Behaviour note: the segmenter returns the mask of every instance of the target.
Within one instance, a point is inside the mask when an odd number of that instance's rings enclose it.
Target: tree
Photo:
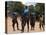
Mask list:
[[[21,2],[19,2],[15,1],[17,2],[9,1],[7,3],[8,8],[7,6],[7,9],[11,12],[18,12],[20,15],[22,11],[20,10],[22,10],[24,6]]]
[[[35,12],[39,14],[45,11],[45,7],[44,3],[37,3],[35,7]]]
[[[29,7],[30,13],[33,12],[35,12],[35,9],[33,5],[30,5]]]

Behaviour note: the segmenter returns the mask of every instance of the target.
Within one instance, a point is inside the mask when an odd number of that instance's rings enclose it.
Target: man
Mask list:
[[[22,13],[22,32],[24,32],[24,28],[26,24],[27,21],[28,33],[29,31],[29,16],[28,18],[29,14],[29,10],[27,6],[26,6],[23,11],[25,13]]]
[[[30,16],[30,20],[31,30],[34,30],[35,24],[36,16],[35,18],[35,13],[31,13]]]
[[[15,32],[15,28],[14,27],[16,23],[17,25],[17,29],[19,30],[17,18],[17,15],[13,14],[14,16],[12,21],[13,25],[12,23],[13,29]]]
[[[40,22],[39,27],[41,31],[41,27],[42,27],[44,31],[45,23],[45,19],[44,15],[40,15]]]

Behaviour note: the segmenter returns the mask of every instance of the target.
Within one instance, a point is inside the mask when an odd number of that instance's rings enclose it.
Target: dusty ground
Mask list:
[[[16,31],[13,31],[12,24],[12,18],[8,17],[7,20],[7,33],[20,33],[21,31],[20,32],[21,29],[21,22],[18,17],[18,19],[17,19],[19,24],[19,28],[20,30],[17,30],[17,29],[16,25],[17,27],[16,23],[15,26]],[[30,23],[29,26],[29,32],[42,32],[44,30],[40,30],[39,27],[39,22],[35,22],[35,30],[31,30]],[[27,32],[27,23],[24,29],[24,32]]]

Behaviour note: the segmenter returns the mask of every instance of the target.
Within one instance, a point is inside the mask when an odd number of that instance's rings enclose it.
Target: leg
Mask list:
[[[22,24],[22,30],[20,31],[24,32],[24,24]]]
[[[29,20],[27,20],[27,23],[28,31],[29,33]]]
[[[43,25],[42,23],[43,31],[45,30],[45,23],[43,19]]]
[[[43,25],[43,32],[45,29],[45,25]]]
[[[19,30],[18,22],[16,22],[17,24],[17,30]]]
[[[32,22],[30,22],[31,28],[32,31]]]
[[[33,31],[34,29],[34,24],[33,26]]]
[[[31,30],[34,30],[34,23],[32,22],[31,26]]]
[[[35,20],[33,23],[33,29],[34,31],[35,24]]]
[[[39,25],[40,31],[41,29],[41,21]]]
[[[33,25],[31,21],[30,26],[31,24],[31,31],[33,29]]]
[[[42,24],[43,32],[45,29],[44,28],[44,24]]]
[[[22,20],[22,30],[20,31],[24,32],[24,28],[26,24],[25,20]]]
[[[30,17],[30,21],[31,31],[32,29],[32,22]]]
[[[15,31],[15,27],[14,29],[15,24],[14,21],[12,25],[13,27],[14,32]]]

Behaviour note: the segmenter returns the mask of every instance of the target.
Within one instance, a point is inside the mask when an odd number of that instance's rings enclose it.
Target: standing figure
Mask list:
[[[44,31],[45,24],[44,19],[45,21],[45,17],[42,15],[40,15],[40,24],[39,25],[40,31],[42,27],[43,29]]]
[[[31,30],[34,30],[35,24],[35,22],[36,18],[34,13],[33,12],[30,16],[30,20]]]
[[[17,29],[19,30],[17,18],[17,14],[13,19],[12,21],[13,25],[12,23],[13,29],[15,32],[15,27],[14,27],[16,23],[17,25]]]
[[[29,10],[27,6],[26,6],[23,11],[24,13],[22,15],[22,30],[20,31],[24,32],[24,28],[26,24],[27,21],[28,33],[29,31],[29,16],[28,18],[29,14]]]

